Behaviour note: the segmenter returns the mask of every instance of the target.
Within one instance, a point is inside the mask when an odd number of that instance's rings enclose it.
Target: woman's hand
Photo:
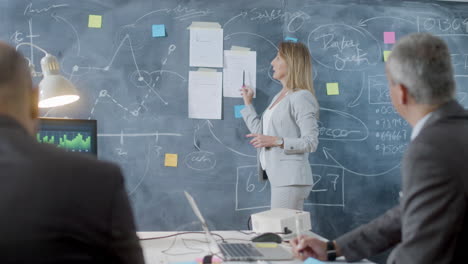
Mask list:
[[[253,90],[249,87],[247,86],[243,86],[240,90],[242,97],[243,95],[244,103],[245,105],[249,105],[253,103],[252,102],[254,94]]]
[[[253,138],[250,142],[255,148],[270,147],[274,147],[278,146],[276,143],[276,141],[280,138],[273,136],[269,136],[261,134],[249,134],[245,137]]]

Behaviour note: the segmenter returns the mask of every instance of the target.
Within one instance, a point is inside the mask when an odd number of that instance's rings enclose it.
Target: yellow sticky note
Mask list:
[[[278,247],[278,244],[276,243],[254,243],[257,248],[274,248]]]
[[[339,95],[339,84],[337,83],[327,83],[326,88],[327,86],[327,95]]]
[[[102,16],[98,15],[89,15],[88,27],[91,28],[101,28],[102,26]]]
[[[166,153],[165,156],[165,161],[164,165],[167,167],[177,167],[178,165],[178,155],[176,154],[172,154]]]
[[[392,51],[384,51],[383,54],[385,63],[387,61],[389,56],[390,56],[391,52]]]

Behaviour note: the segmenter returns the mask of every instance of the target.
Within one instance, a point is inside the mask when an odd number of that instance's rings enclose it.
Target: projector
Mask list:
[[[251,215],[252,223],[252,227],[253,231],[257,233],[276,232],[281,233],[285,233],[289,230],[293,233],[297,234],[298,228],[300,233],[311,230],[311,221],[309,212],[289,209],[281,208],[276,208],[274,209],[254,214]]]

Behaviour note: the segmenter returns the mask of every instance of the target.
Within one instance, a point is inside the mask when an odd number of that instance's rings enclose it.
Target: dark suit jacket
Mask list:
[[[457,102],[453,101],[444,105],[432,113],[420,133],[410,144],[404,156],[402,165],[403,195],[399,205],[375,220],[340,237],[336,241],[348,261],[354,261],[374,255],[395,246],[386,263],[406,263],[411,264],[436,263],[440,264],[449,263],[468,263],[468,214],[468,114]]]
[[[122,175],[118,167],[109,163],[100,161],[82,154],[67,153],[53,146],[38,144],[33,136],[28,135],[25,129],[12,119],[0,115],[0,263],[125,263],[138,264],[144,262],[140,245],[135,232],[135,226],[131,209],[125,189]]]

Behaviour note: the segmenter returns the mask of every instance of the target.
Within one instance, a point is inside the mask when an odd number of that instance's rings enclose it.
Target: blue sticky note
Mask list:
[[[235,105],[235,118],[242,118],[242,116],[240,112],[241,110],[245,108],[245,105]]]
[[[165,37],[166,35],[165,26],[164,24],[160,24],[158,25],[152,25],[152,37]]]
[[[325,262],[320,261],[314,258],[308,257],[310,258],[308,258],[302,263],[307,264],[325,264]]]
[[[297,43],[298,39],[296,38],[291,37],[287,37],[286,36],[285,41],[289,41]]]

